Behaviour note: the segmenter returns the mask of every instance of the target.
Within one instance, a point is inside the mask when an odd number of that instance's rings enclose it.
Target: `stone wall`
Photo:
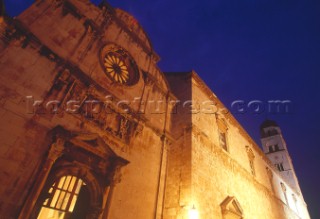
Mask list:
[[[15,19],[6,18],[1,24],[0,43],[0,141],[0,177],[2,185],[0,192],[0,215],[6,219],[18,218],[20,213],[25,211],[26,203],[34,204],[37,200],[30,200],[38,183],[44,173],[52,173],[43,166],[48,159],[48,154],[54,142],[51,131],[60,126],[71,135],[82,134],[88,136],[96,136],[104,142],[104,149],[122,159],[125,164],[119,171],[104,172],[107,178],[97,177],[101,185],[103,206],[95,206],[101,214],[96,217],[106,219],[143,218],[187,219],[189,211],[195,206],[201,219],[221,218],[230,211],[230,203],[234,204],[234,211],[246,218],[260,219],[299,218],[309,218],[303,197],[288,185],[270,164],[264,154],[195,72],[164,75],[157,66],[159,58],[152,48],[151,42],[141,27],[131,15],[119,9],[115,9],[105,3],[98,8],[86,0],[75,0],[53,1],[46,0],[37,2]],[[122,47],[137,65],[139,81],[131,86],[120,85],[107,76],[101,60],[103,50],[109,45],[116,45]],[[76,100],[82,103],[90,98],[106,103],[107,112],[95,113],[84,111],[84,105],[79,106],[79,113],[67,113],[68,100]],[[96,173],[90,155],[100,153],[95,142],[88,141],[87,156],[81,164],[86,171]],[[219,136],[220,123],[224,124],[226,132],[227,151],[221,147]],[[115,160],[107,160],[103,165],[109,165]],[[73,160],[67,162],[79,164]],[[59,100],[58,104],[50,103]]]
[[[166,149],[170,133],[167,129],[172,126],[169,112],[172,107],[162,103],[160,113],[154,113],[154,105],[141,103],[160,99],[165,102],[176,97],[169,94],[166,80],[156,65],[157,57],[148,43],[149,47],[141,43],[138,39],[145,37],[141,31],[139,36],[130,31],[121,17],[125,12],[111,8],[101,9],[86,1],[66,1],[68,5],[52,1],[42,1],[34,4],[14,20],[7,19],[8,28],[3,29],[1,42],[3,46],[0,54],[1,82],[1,105],[0,110],[1,134],[0,176],[2,184],[0,192],[0,215],[5,218],[17,218],[22,207],[27,200],[30,192],[40,172],[52,140],[48,138],[48,134],[54,127],[61,126],[72,132],[91,133],[98,134],[116,154],[129,162],[121,171],[121,177],[107,188],[104,199],[109,199],[108,207],[103,210],[101,217],[117,219],[128,218],[153,218],[157,211],[159,215],[162,209],[164,181],[166,166]],[[71,94],[76,98],[86,94],[103,101],[105,96],[112,95],[114,102],[110,104],[114,113],[121,115],[122,108],[117,108],[117,100],[125,100],[130,114],[125,113],[122,118],[127,118],[133,124],[130,128],[130,136],[125,139],[113,135],[114,130],[105,131],[96,121],[79,114],[70,114],[63,112],[56,114],[46,111],[39,113],[48,102],[57,98],[62,101]],[[112,82],[104,73],[100,61],[101,48],[110,43],[119,45],[129,52],[137,64],[140,73],[138,83],[130,87],[120,86]],[[63,83],[73,83],[72,87],[64,87]],[[43,101],[44,105],[40,103],[33,105],[38,100]],[[137,97],[138,101],[132,102]],[[12,34],[6,34],[12,30]]]
[[[184,174],[190,178],[185,179],[178,174],[178,168],[170,172],[177,177],[168,178],[167,184],[171,185],[174,182],[179,181],[175,188],[181,190],[182,185],[187,185],[188,199],[182,199],[179,195],[173,196],[171,189],[166,193],[167,203],[176,203],[168,206],[164,218],[188,218],[188,212],[193,206],[199,211],[199,218],[224,218],[222,207],[223,202],[229,197],[233,197],[240,206],[239,214],[246,218],[273,219],[286,218],[309,218],[302,195],[287,184],[263,153],[218,99],[206,86],[195,72],[183,74],[184,81],[171,74],[167,75],[170,84],[180,84],[180,87],[191,86],[183,92],[175,88],[173,91],[181,102],[192,100],[193,105],[186,110],[177,114],[176,121],[187,121],[191,119],[192,123],[184,122],[183,127],[188,124],[189,128],[184,130],[183,135],[187,142],[178,141],[180,145],[179,149],[170,151],[171,155],[169,159],[169,169],[173,168],[170,164],[181,162],[180,172],[184,166],[189,173]],[[218,119],[224,121],[227,128],[227,151],[220,146]],[[281,185],[286,185],[286,199]],[[184,154],[189,154],[187,158],[181,156],[182,150]],[[249,162],[253,158],[253,167]],[[181,130],[180,124],[176,131]],[[208,101],[212,102],[211,106]]]
[[[284,180],[280,177],[278,172],[274,169],[261,150],[246,134],[241,127],[229,113],[209,114],[201,113],[203,114],[193,114],[192,147],[192,187],[193,201],[190,205],[199,206],[200,218],[217,218],[218,214],[222,217],[220,204],[229,196],[236,198],[242,209],[244,218],[306,218],[310,218],[306,212],[305,204],[302,204],[304,210],[297,211],[292,196],[294,194],[299,203],[304,203],[302,196],[296,191],[290,188]],[[219,112],[223,112],[224,107],[215,96],[211,97],[205,93],[203,86],[199,86],[199,81],[196,74],[192,74],[194,81],[192,88],[192,99],[196,100],[200,103],[209,99],[216,103]],[[226,122],[227,130],[227,151],[219,147],[217,119],[222,119]],[[254,173],[252,172],[248,150],[249,148],[252,152]],[[287,200],[285,200],[283,191],[279,188],[282,182],[287,188],[286,192]],[[272,172],[274,178],[271,185],[266,167]],[[276,191],[271,190],[273,186]]]

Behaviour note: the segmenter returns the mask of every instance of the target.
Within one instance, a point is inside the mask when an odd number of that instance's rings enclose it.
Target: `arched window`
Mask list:
[[[87,189],[85,184],[82,179],[71,175],[66,175],[68,176],[63,176],[54,182],[47,192],[44,195],[43,202],[38,215],[37,219],[67,219],[77,218],[75,219],[85,218],[87,208],[89,203],[85,203],[89,200],[89,193]]]

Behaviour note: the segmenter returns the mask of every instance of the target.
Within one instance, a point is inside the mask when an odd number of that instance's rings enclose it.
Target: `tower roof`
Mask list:
[[[273,128],[270,130],[271,129],[266,130],[266,128],[273,127],[279,127],[277,123],[275,121],[271,120],[265,120],[260,126],[260,134],[261,138],[263,138],[273,136],[279,134],[280,134],[280,129],[278,128]]]
[[[273,127],[279,127],[277,123],[275,121],[271,120],[268,120],[268,119],[264,121],[260,126],[260,130],[264,129],[262,128]]]

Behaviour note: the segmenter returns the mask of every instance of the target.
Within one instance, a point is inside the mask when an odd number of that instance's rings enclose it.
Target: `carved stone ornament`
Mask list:
[[[114,82],[120,84],[129,86],[133,85],[137,83],[139,79],[139,71],[137,66],[135,62],[128,52],[122,48],[115,45],[111,44],[106,46],[101,50],[100,61],[103,69],[107,76]]]

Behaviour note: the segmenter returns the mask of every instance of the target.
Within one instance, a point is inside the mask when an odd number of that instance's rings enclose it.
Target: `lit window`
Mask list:
[[[81,179],[74,176],[63,176],[57,181],[51,187],[48,192],[48,198],[43,202],[42,207],[38,216],[38,219],[63,219],[69,217],[73,211],[81,188],[85,184]]]

